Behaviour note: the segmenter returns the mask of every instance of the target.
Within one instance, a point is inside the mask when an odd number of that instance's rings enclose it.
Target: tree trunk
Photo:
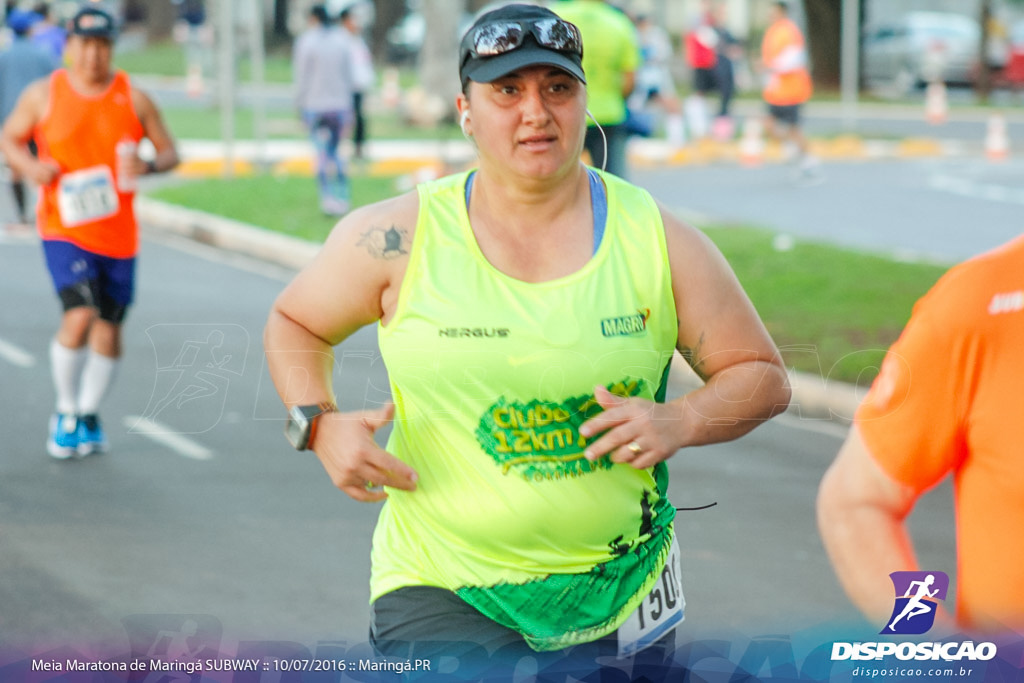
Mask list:
[[[421,123],[431,125],[447,118],[454,119],[454,100],[459,91],[457,46],[459,41],[457,19],[465,10],[465,0],[431,0],[422,4],[426,26],[425,39],[419,54],[418,65],[419,84],[424,94],[423,108],[415,112]]]
[[[840,76],[841,19],[842,13],[841,2],[837,0],[804,0],[803,5],[805,13],[809,57],[812,65],[812,77],[816,85],[833,90],[839,86]]]
[[[991,73],[988,62],[988,57],[992,16],[992,0],[981,0],[979,21],[980,35],[978,61],[978,69],[976,85],[978,100],[983,103],[987,102],[991,93],[992,85]]]
[[[375,61],[380,64],[387,64],[387,54],[386,37],[387,31],[397,23],[405,14],[404,3],[397,0],[374,0],[375,19],[372,30],[371,41],[371,50],[375,57]],[[429,6],[431,2],[422,3]]]
[[[156,42],[168,39],[171,35],[172,28],[177,18],[177,6],[166,0],[161,2],[151,2],[146,5],[146,25],[147,39],[151,42]]]
[[[274,0],[273,8],[272,31],[272,36],[275,42],[286,39],[290,37],[289,24],[289,4],[288,0]]]

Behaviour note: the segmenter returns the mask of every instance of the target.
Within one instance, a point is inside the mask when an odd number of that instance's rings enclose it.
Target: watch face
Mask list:
[[[293,406],[289,412],[284,431],[286,437],[293,447],[299,450],[304,450],[308,443],[310,428],[310,421],[299,406]]]

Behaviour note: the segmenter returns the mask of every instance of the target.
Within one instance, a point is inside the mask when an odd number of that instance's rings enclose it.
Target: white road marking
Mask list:
[[[940,174],[935,174],[929,180],[929,185],[933,189],[956,195],[980,200],[1020,205],[1024,205],[1024,190],[1016,187],[1010,187],[993,183],[979,182],[971,179]]]
[[[160,424],[142,416],[136,416],[128,415],[123,420],[123,424],[130,433],[141,435],[169,448],[183,457],[195,460],[204,461],[212,459],[214,455],[213,451],[167,426]]]
[[[0,357],[12,364],[24,368],[32,368],[35,364],[35,359],[33,355],[17,346],[0,338]]]

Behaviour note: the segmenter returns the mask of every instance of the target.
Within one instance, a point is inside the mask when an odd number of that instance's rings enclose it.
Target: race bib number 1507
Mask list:
[[[110,168],[104,165],[92,167],[60,176],[57,194],[58,211],[63,225],[67,227],[73,227],[106,218],[117,213],[119,209],[119,201]]]
[[[632,656],[655,642],[684,620],[685,602],[682,590],[680,553],[677,541],[673,536],[668,559],[658,581],[639,606],[618,629],[618,657],[622,658]]]

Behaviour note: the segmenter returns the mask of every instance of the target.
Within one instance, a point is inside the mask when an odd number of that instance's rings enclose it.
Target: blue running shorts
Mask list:
[[[42,240],[46,262],[57,293],[62,303],[64,312],[76,307],[86,306],[98,309],[100,319],[118,324],[122,322],[133,299],[135,258],[116,258],[100,255],[83,249],[69,242],[58,240]]]

